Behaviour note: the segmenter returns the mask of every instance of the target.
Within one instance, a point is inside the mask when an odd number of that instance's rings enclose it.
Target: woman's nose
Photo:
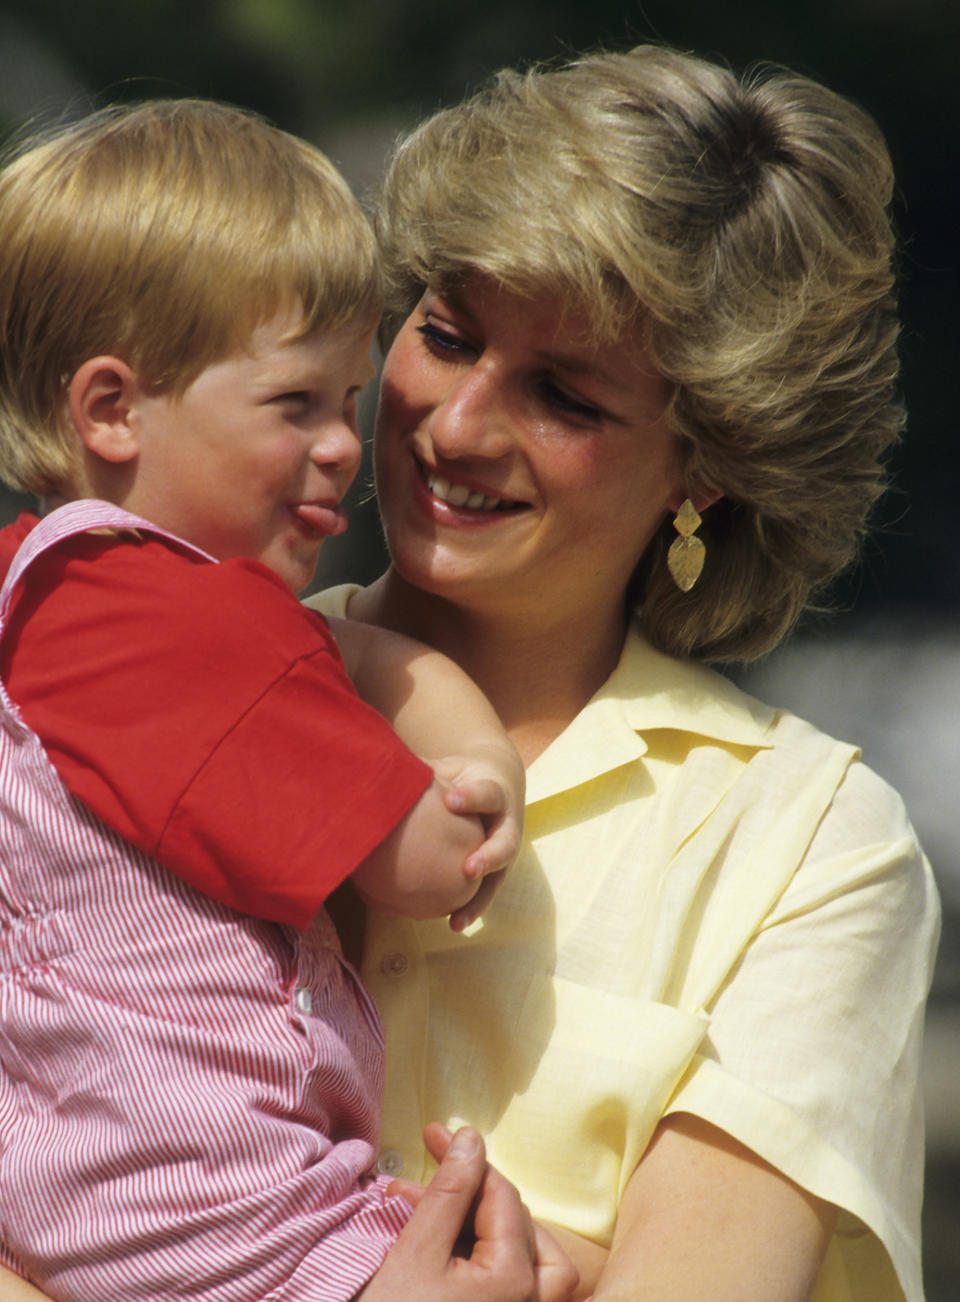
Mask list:
[[[514,444],[514,427],[502,382],[494,370],[478,365],[458,378],[430,414],[427,428],[437,454],[448,459],[493,458],[505,455]]]

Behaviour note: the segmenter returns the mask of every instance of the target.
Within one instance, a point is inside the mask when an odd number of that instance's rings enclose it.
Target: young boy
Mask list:
[[[478,913],[518,846],[523,770],[484,698],[447,660],[363,625],[339,629],[343,659],[326,625],[292,595],[310,579],[323,538],[346,527],[340,503],[359,463],[356,396],[372,374],[368,351],[380,304],[375,255],[366,221],[339,175],[320,153],[250,116],[219,106],[182,100],[98,113],[19,154],[0,176],[0,474],[10,486],[45,497],[44,519],[25,516],[0,534],[0,1182],[3,1260],[59,1298],[350,1299],[372,1275],[410,1212],[368,1174],[376,1156],[383,1049],[376,1010],[341,955],[323,900],[347,875],[377,907],[464,924]]]

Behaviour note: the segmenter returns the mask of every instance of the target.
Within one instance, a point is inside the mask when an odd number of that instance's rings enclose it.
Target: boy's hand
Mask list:
[[[503,878],[503,874],[519,853],[523,832],[525,777],[522,765],[514,752],[499,748],[490,756],[451,756],[432,763],[436,776],[445,785],[444,804],[454,814],[479,816],[483,824],[487,839],[464,862],[464,873],[469,878],[484,878],[470,903],[451,915],[450,924],[456,930],[461,930],[482,914]]]

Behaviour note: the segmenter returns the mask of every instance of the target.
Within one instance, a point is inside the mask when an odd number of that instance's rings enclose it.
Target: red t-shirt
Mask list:
[[[84,533],[59,544],[34,561],[15,595],[0,649],[0,674],[25,723],[38,735],[67,788],[98,818],[191,885],[229,906],[271,921],[306,927],[329,894],[403,818],[431,782],[432,770],[409,751],[381,716],[357,697],[323,618],[303,607],[279,578],[258,562],[234,559],[214,565],[155,538]],[[27,514],[0,533],[0,578],[37,519]]]

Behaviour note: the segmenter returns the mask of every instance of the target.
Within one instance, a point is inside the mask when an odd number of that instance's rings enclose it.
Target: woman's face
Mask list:
[[[646,365],[635,338],[599,348],[590,342],[585,318],[552,299],[527,300],[478,276],[455,290],[429,290],[399,332],[384,365],[374,458],[380,507],[394,566],[409,583],[471,611],[517,612],[529,620],[622,611],[624,590],[639,558],[667,512],[682,500],[676,443],[662,417],[667,398],[665,385]]]

